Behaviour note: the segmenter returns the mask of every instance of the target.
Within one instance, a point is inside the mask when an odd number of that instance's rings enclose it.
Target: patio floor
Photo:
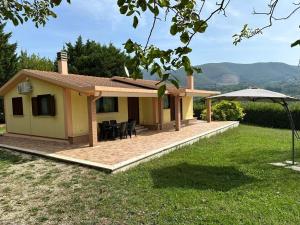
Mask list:
[[[213,122],[209,123],[202,121],[195,121],[189,125],[182,128],[181,131],[174,131],[174,129],[165,131],[147,131],[131,138],[120,140],[99,142],[96,147],[90,147],[87,145],[72,145],[65,142],[60,142],[47,140],[40,140],[8,135],[0,136],[0,147],[12,149],[19,151],[36,154],[48,157],[82,164],[113,172],[126,169],[141,162],[166,153],[181,146],[193,143],[201,138],[210,136],[224,131],[230,128],[238,126],[238,122],[232,122],[228,121],[224,122]]]

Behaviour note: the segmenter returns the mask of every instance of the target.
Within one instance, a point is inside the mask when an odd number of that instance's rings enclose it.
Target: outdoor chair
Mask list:
[[[110,120],[110,125],[116,125],[117,123],[117,121],[115,120]]]
[[[119,133],[120,139],[127,138],[127,122],[123,122],[120,124]]]
[[[136,124],[136,120],[131,120],[133,121],[129,122],[127,128],[127,132],[131,139],[131,137],[133,133],[136,137],[136,128],[135,130]]]
[[[111,136],[112,130],[112,129],[109,124],[109,121],[104,121],[98,125],[100,129],[100,140],[104,140],[108,139],[109,136]]]

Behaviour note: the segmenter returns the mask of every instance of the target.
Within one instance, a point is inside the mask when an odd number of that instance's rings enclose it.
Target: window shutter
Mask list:
[[[34,116],[38,116],[38,101],[37,97],[33,97],[31,98],[32,108],[32,115]]]
[[[49,97],[49,110],[50,116],[54,116],[56,115],[55,98],[53,95],[49,95],[48,99]]]
[[[13,115],[23,115],[23,104],[22,97],[15,97],[17,98],[12,98],[12,103]]]

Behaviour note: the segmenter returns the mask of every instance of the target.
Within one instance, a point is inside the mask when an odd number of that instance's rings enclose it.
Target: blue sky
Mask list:
[[[273,27],[265,31],[263,35],[260,35],[250,40],[246,40],[236,47],[232,43],[232,35],[239,32],[246,22],[251,26],[265,25],[268,19],[264,16],[252,15],[253,7],[258,11],[266,10],[266,5],[269,0],[232,0],[231,4],[228,9],[227,17],[219,15],[210,21],[206,34],[196,36],[191,46],[194,51],[190,56],[194,65],[206,63],[219,62],[253,63],[256,62],[283,62],[294,65],[298,64],[300,56],[300,48],[290,48],[290,44],[300,37],[299,21],[300,16],[299,12],[287,21],[281,22],[276,22]],[[116,0],[72,0],[71,4],[64,3],[54,11],[59,15],[57,19],[50,19],[46,26],[36,29],[32,23],[27,23],[18,27],[8,24],[5,30],[13,32],[13,41],[18,42],[18,51],[23,50],[53,59],[58,51],[62,48],[64,43],[69,41],[74,42],[80,34],[85,39],[91,39],[104,44],[112,43],[121,48],[123,44],[129,37],[144,44],[151,25],[152,18],[146,15],[141,18],[139,29],[132,29],[132,20],[119,14]],[[179,44],[178,37],[173,37],[168,34],[168,24],[160,21],[152,39],[152,43],[164,48],[171,48]],[[292,1],[288,0],[284,0],[280,8],[276,13],[281,16],[285,16],[291,8]],[[209,0],[206,10],[208,11],[214,8],[215,0]]]

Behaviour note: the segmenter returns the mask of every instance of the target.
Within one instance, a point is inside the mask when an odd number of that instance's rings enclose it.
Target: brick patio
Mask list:
[[[190,125],[182,128],[181,131],[174,131],[174,129],[166,131],[147,131],[131,138],[120,140],[99,142],[96,147],[90,147],[87,145],[73,145],[63,142],[44,140],[40,140],[14,136],[6,135],[0,137],[0,146],[26,152],[77,163],[104,169],[112,172],[116,170],[121,170],[134,165],[144,160],[148,160],[152,157],[156,157],[160,154],[165,153],[177,147],[194,142],[201,138],[219,133],[238,125],[238,122],[213,122],[209,123],[202,121],[195,121]]]

